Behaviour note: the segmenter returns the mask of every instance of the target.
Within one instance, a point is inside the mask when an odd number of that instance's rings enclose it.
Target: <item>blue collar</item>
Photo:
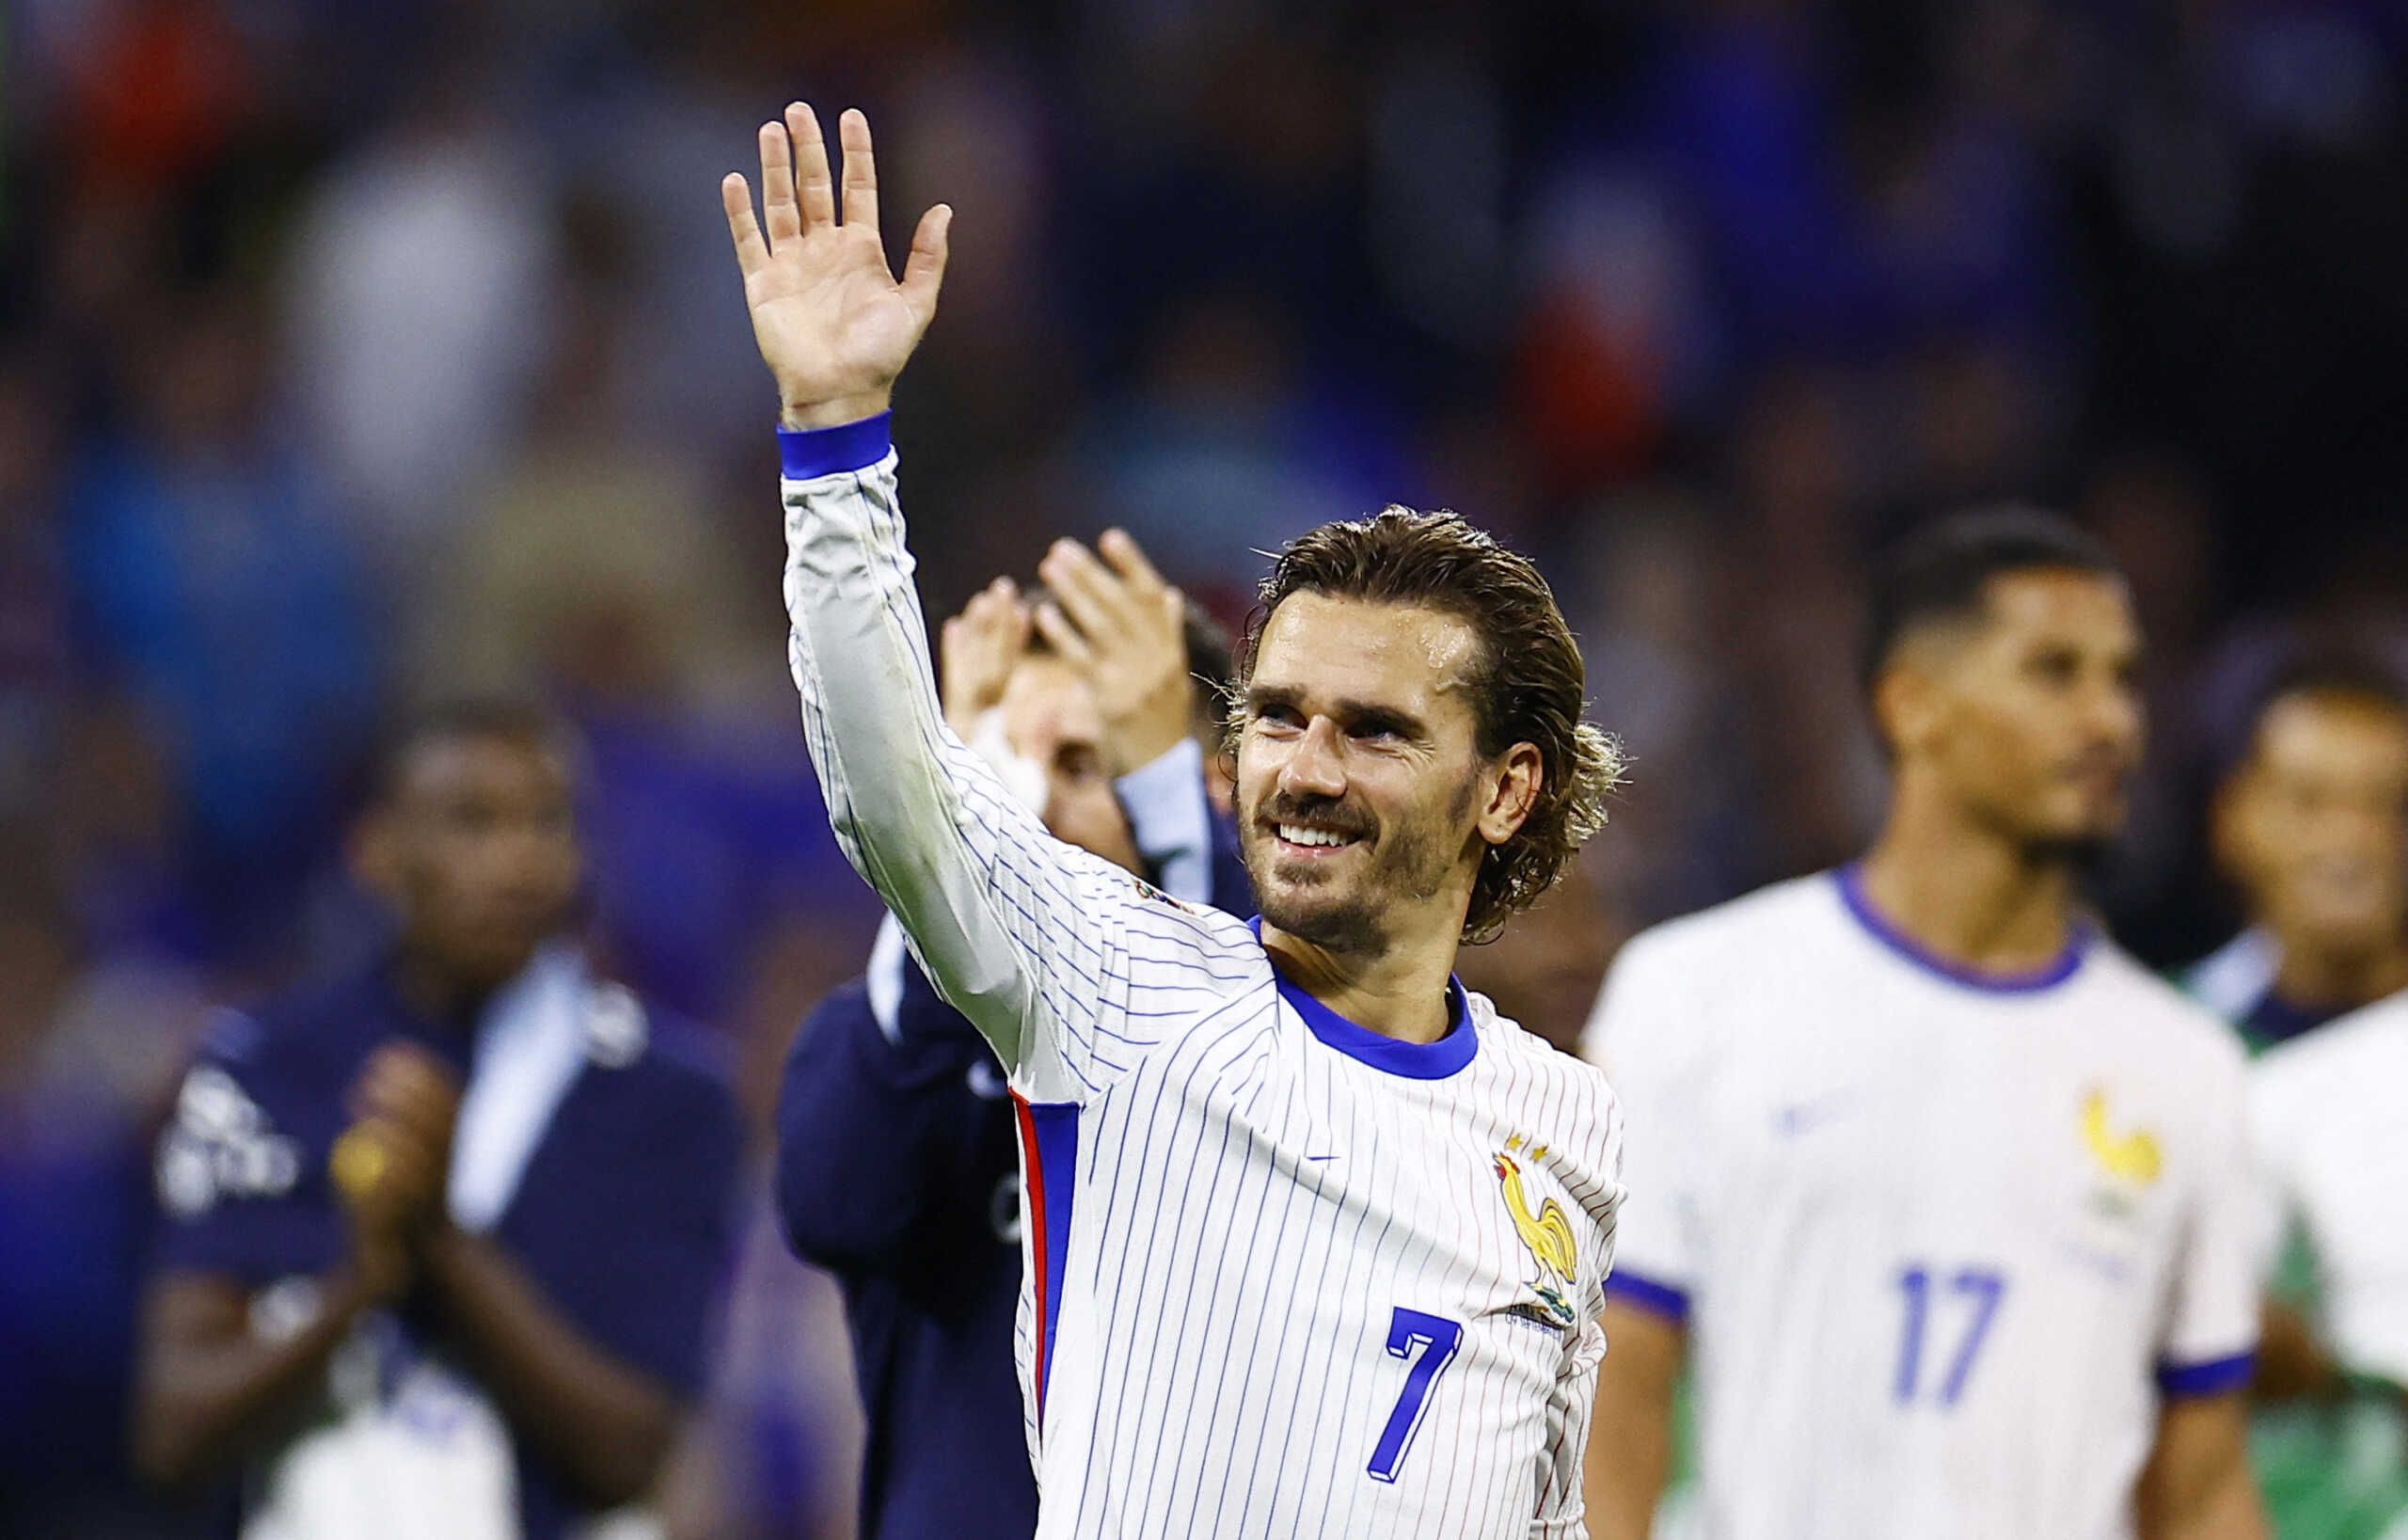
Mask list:
[[[1279,974],[1275,959],[1273,968],[1278,992],[1322,1043],[1379,1071],[1407,1078],[1434,1080],[1450,1077],[1470,1064],[1477,1054],[1478,1035],[1470,1021],[1466,997],[1460,981],[1450,975],[1448,982],[1449,1029],[1439,1040],[1424,1045],[1383,1035],[1347,1020]],[[1262,922],[1259,915],[1248,923],[1259,942]]]
[[[2094,938],[2092,927],[2079,919],[2071,926],[2065,947],[2059,956],[2036,970],[2006,975],[1981,971],[1938,954],[1922,945],[1877,911],[1862,889],[1861,863],[1853,863],[1834,872],[1838,892],[1848,913],[1875,939],[1913,964],[1955,985],[1982,992],[2007,994],[2033,992],[2049,989],[2068,980],[2082,966]]]

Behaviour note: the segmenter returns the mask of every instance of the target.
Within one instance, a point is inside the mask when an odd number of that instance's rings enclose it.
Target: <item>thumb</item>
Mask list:
[[[949,251],[949,230],[953,215],[950,206],[941,203],[929,208],[918,224],[907,260],[901,289],[924,316],[932,318]]]

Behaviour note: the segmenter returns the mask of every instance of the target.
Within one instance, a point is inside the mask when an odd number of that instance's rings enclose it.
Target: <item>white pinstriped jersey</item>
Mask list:
[[[1598,1072],[1547,1048],[1454,987],[1452,1030],[1434,1045],[1402,1044],[1345,1022],[1279,978],[1247,924],[1176,902],[1103,861],[1054,840],[940,723],[889,455],[852,430],[787,439],[787,597],[805,728],[842,845],[888,902],[939,990],[998,1044],[1019,1103],[1025,1179],[1020,1365],[1040,1494],[1039,1536],[1347,1536],[1468,1540],[1581,1536],[1580,1464],[1602,1337],[1596,1323],[1618,1204],[1619,1112]]]

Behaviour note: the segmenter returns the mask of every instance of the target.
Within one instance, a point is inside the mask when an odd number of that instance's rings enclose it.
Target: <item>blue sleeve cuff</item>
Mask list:
[[[778,429],[783,476],[789,480],[807,480],[863,469],[879,463],[891,450],[891,412],[830,428],[811,430]]]
[[[2160,1391],[2168,1398],[2206,1398],[2224,1394],[2245,1387],[2255,1372],[2256,1355],[2254,1351],[2202,1362],[2183,1364],[2161,1362],[2155,1375]]]
[[[1689,1310],[1689,1298],[1685,1290],[1634,1273],[1618,1265],[1606,1280],[1606,1293],[1609,1299],[1630,1305],[1675,1323],[1686,1323]]]

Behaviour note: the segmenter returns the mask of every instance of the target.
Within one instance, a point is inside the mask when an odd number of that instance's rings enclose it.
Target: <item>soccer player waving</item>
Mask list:
[[[1308,532],[1279,559],[1242,670],[1233,734],[1241,840],[1263,916],[1259,927],[1174,901],[1109,862],[1057,841],[940,722],[885,421],[890,388],[934,313],[950,214],[941,206],[921,220],[900,284],[879,247],[870,132],[858,113],[843,119],[843,222],[816,119],[800,104],[761,131],[762,219],[739,176],[722,189],[758,341],[782,395],[790,654],[807,734],[841,843],[897,917],[927,976],[995,1047],[1018,1106],[1025,1185],[1020,1367],[1044,1536],[1561,1537],[1582,1534],[1579,1467],[1602,1338],[1597,1323],[1618,1202],[1619,1114],[1599,1072],[1520,1032],[1451,981],[1454,953],[1536,898],[1596,824],[1615,763],[1607,740],[1580,721],[1581,659],[1536,570],[1454,517],[1399,511]]]
[[[1642,934],[1616,960],[1585,1046],[1608,1065],[1630,1106],[1634,1190],[1607,1324],[1617,1347],[1603,1372],[1589,1496],[1598,1535],[1642,1540],[1662,1481],[1672,1380],[1685,1346],[1695,1352],[1703,1532],[1717,1540],[2256,1540],[2265,1530],[2245,1463],[2242,1396],[2258,1331],[2241,1050],[2231,1035],[2095,933],[2077,905],[2076,865],[2117,827],[2143,726],[2131,674],[2140,643],[2124,582],[2101,549],[2060,519],[2008,511],[1947,520],[1916,536],[1877,577],[1865,680],[1896,781],[1885,828],[1861,864],[1774,887]]]

